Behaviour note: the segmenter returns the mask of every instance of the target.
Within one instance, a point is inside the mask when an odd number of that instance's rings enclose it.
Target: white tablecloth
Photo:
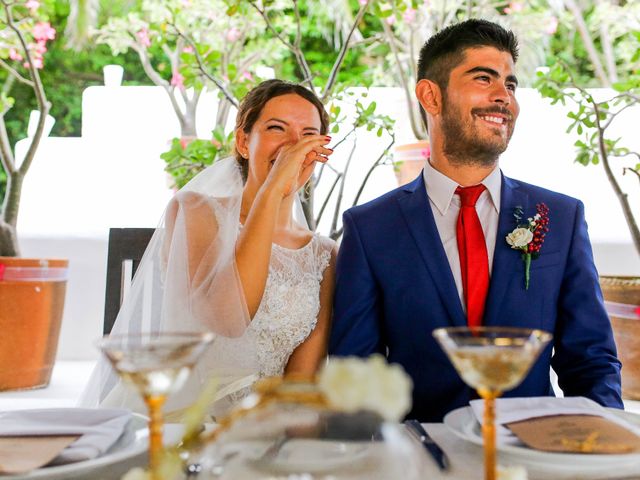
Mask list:
[[[483,476],[482,462],[483,460],[481,447],[465,442],[454,435],[442,424],[425,424],[427,431],[449,456],[451,467],[449,471],[444,473],[439,471],[435,463],[428,462],[428,470],[424,471],[424,480],[482,480]],[[614,466],[608,474],[600,476],[587,476],[579,471],[574,474],[558,474],[553,469],[541,464],[537,470],[527,467],[529,480],[575,480],[596,479],[600,480],[631,479],[640,479],[640,464],[635,472],[622,472]],[[144,454],[122,463],[105,468],[77,477],[67,477],[82,480],[117,480],[130,469],[136,466],[144,465],[146,459]],[[501,463],[505,465],[510,464],[503,459]],[[232,480],[246,480],[239,478],[235,478]]]
[[[51,386],[45,389],[17,392],[0,392],[0,410],[75,406],[78,397],[91,370],[92,362],[58,362],[54,371]],[[482,451],[480,447],[461,440],[450,432],[442,423],[437,424],[425,424],[426,429],[449,456],[452,467],[447,473],[441,473],[433,462],[427,462],[429,470],[423,473],[426,480],[482,480]],[[587,477],[583,474],[561,475],[550,470],[545,465],[541,465],[536,471],[528,467],[529,480],[565,480],[569,479],[582,480],[586,478],[602,480],[610,480],[624,478],[640,480],[640,464],[636,473],[622,472],[614,467],[606,476],[596,477]],[[75,477],[69,476],[65,478],[75,478],[79,480],[117,480],[131,468],[146,464],[146,455],[140,455],[124,462],[97,470]],[[625,401],[626,409],[640,414],[640,401]],[[500,463],[509,464],[504,459]]]

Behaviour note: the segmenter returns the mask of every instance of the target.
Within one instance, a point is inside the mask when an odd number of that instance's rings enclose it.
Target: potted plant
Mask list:
[[[640,31],[621,28],[619,22],[626,18],[633,18],[632,5],[610,7],[616,10],[608,17],[615,20],[615,28],[609,29],[607,24],[600,25],[598,43],[592,37],[585,18],[573,2],[568,2],[576,19],[578,34],[586,45],[586,51],[599,85],[611,88],[603,93],[586,89],[584,78],[561,58],[554,59],[548,72],[539,72],[537,86],[543,97],[550,98],[553,103],[571,104],[568,131],[575,131],[579,138],[575,141],[576,153],[575,162],[585,166],[598,165],[611,186],[627,224],[636,253],[640,256],[640,231],[638,224],[640,213],[637,203],[629,199],[640,191],[640,151],[633,151],[626,147],[622,138],[615,138],[611,132],[611,128],[629,108],[640,106]],[[623,397],[640,400],[640,282],[640,276],[601,276],[600,281],[623,368],[622,373]],[[598,19],[606,18],[596,11]],[[596,50],[596,42],[600,45],[601,51]],[[617,65],[614,58],[621,60]]]
[[[20,252],[16,232],[22,185],[31,166],[42,138],[47,135],[48,114],[50,107],[40,77],[47,42],[54,39],[56,32],[47,21],[37,1],[17,2],[0,0],[0,29],[2,41],[0,48],[0,65],[5,73],[0,99],[0,159],[6,178],[6,188],[0,214],[0,311],[0,330],[6,333],[0,336],[0,390],[41,387],[48,385],[55,357],[66,288],[67,260],[17,258]],[[28,146],[25,157],[15,159],[4,119],[7,112],[12,108],[14,101],[9,95],[12,87],[17,81],[31,87],[39,109],[31,116],[37,120],[35,130],[29,133]]]

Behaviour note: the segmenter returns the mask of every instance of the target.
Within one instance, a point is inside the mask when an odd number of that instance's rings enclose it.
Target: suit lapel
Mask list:
[[[511,180],[503,175],[502,177],[501,202],[497,234],[495,246],[492,271],[484,318],[485,325],[497,325],[505,322],[500,317],[501,308],[507,288],[514,274],[518,272],[519,255],[507,243],[505,238],[516,226],[513,214],[516,207],[521,206],[527,213],[529,200],[528,195]]]
[[[429,202],[422,173],[417,179],[406,185],[404,189],[405,195],[400,197],[398,201],[409,231],[434,282],[443,303],[449,314],[452,324],[459,326],[465,326],[467,322],[460,301],[458,293],[446,254],[442,245]]]

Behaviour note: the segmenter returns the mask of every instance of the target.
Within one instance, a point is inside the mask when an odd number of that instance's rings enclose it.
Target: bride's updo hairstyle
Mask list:
[[[241,102],[238,111],[236,119],[235,131],[242,129],[245,133],[249,134],[267,102],[276,97],[288,94],[295,94],[307,100],[316,107],[320,116],[321,124],[320,133],[324,135],[328,132],[329,120],[329,116],[325,110],[322,102],[316,95],[305,87],[301,85],[277,79],[271,79],[260,83],[247,94]],[[248,159],[244,158],[234,145],[236,160],[241,168],[242,177],[245,182],[248,176]]]

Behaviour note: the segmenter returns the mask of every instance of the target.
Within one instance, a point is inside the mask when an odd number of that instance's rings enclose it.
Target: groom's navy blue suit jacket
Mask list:
[[[416,180],[368,203],[346,211],[343,217],[344,235],[338,256],[334,316],[329,348],[329,354],[367,356],[377,351],[404,368],[414,381],[413,408],[408,417],[439,422],[448,411],[467,404],[473,392],[465,386],[432,335],[434,328],[466,325],[466,320],[449,264],[436,227],[421,174]],[[605,311],[584,217],[583,204],[578,200],[503,176],[499,220],[491,278],[484,319],[485,326],[512,326],[544,329],[554,334],[553,344],[546,348],[522,384],[505,396],[536,396],[553,395],[549,373],[551,365],[558,375],[560,386],[566,396],[584,395],[606,406],[622,407],[620,388],[620,367],[609,321]],[[524,287],[524,265],[519,252],[510,248],[504,237],[516,227],[514,208],[523,207],[525,218],[535,215],[538,202],[549,206],[549,228],[539,258],[532,261],[529,290]]]

